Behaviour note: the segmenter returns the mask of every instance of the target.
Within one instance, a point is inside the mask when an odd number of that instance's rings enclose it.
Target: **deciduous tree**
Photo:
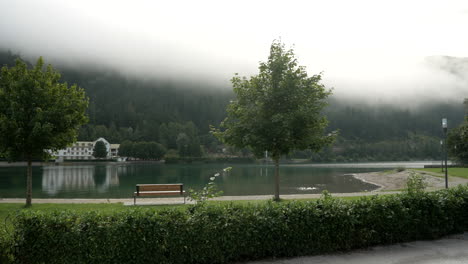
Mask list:
[[[468,164],[468,117],[466,117],[464,123],[458,127],[451,130],[448,136],[447,143],[448,148],[451,156],[455,157],[457,161],[463,164]]]
[[[101,141],[97,141],[93,149],[93,156],[96,158],[106,158],[108,154],[108,152],[105,143]]]
[[[66,83],[60,82],[60,75],[50,64],[44,69],[43,59],[39,58],[35,66],[31,69],[22,61],[18,59],[15,66],[9,68],[5,66],[0,71],[0,153],[11,161],[26,160],[28,165],[27,170],[26,205],[30,206],[32,202],[32,159],[46,159],[51,153],[47,150],[54,151],[64,148],[76,140],[79,127],[88,121],[85,113],[88,103],[84,90],[75,85],[70,86]]]
[[[286,50],[284,44],[278,41],[274,41],[271,46],[268,61],[260,63],[258,75],[252,76],[249,79],[235,75],[231,80],[237,98],[228,105],[226,118],[221,124],[221,129],[213,132],[225,143],[239,148],[250,147],[256,156],[261,157],[267,150],[275,164],[275,200],[279,200],[279,158],[295,149],[299,150],[306,149],[317,151],[332,142],[334,137],[330,135],[325,137],[324,132],[328,122],[326,118],[320,114],[326,103],[326,99],[331,93],[321,82],[321,74],[309,77],[304,67],[298,65],[293,50]]]

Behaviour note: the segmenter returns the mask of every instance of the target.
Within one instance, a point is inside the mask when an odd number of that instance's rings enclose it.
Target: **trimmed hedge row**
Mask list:
[[[419,239],[431,239],[450,234],[468,230],[468,186],[426,193],[377,196],[351,201],[327,197],[314,201],[303,202],[299,201],[277,203],[271,202],[260,205],[212,205],[194,206],[182,211],[173,209],[158,211],[142,208],[105,215],[94,212],[79,214],[68,212],[43,213],[37,212],[22,212],[17,218],[13,240],[13,254],[16,261],[23,263],[217,263],[273,257],[287,257],[318,254]]]

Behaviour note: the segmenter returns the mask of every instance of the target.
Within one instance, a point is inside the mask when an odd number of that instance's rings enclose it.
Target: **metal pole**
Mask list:
[[[448,188],[448,171],[447,167],[448,169],[447,162],[447,131],[448,130],[444,129],[445,135],[445,142],[444,146],[445,148],[445,186],[447,190]]]
[[[444,147],[443,140],[440,140],[441,152],[441,171],[444,172]]]
[[[444,140],[445,140],[444,144],[445,156],[445,186],[447,190],[448,188],[448,174],[447,157],[447,151],[448,153],[447,144],[447,135],[448,125],[447,118],[443,118],[442,121],[442,126],[445,137]]]

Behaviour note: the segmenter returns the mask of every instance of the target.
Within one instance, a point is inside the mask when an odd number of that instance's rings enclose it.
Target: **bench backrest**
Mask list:
[[[138,184],[137,183],[136,188],[137,193],[147,191],[180,191],[182,195],[183,191],[183,184]]]

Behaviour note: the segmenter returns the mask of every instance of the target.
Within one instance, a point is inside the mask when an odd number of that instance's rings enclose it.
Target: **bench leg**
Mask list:
[[[136,204],[136,196],[134,196],[134,207]]]

